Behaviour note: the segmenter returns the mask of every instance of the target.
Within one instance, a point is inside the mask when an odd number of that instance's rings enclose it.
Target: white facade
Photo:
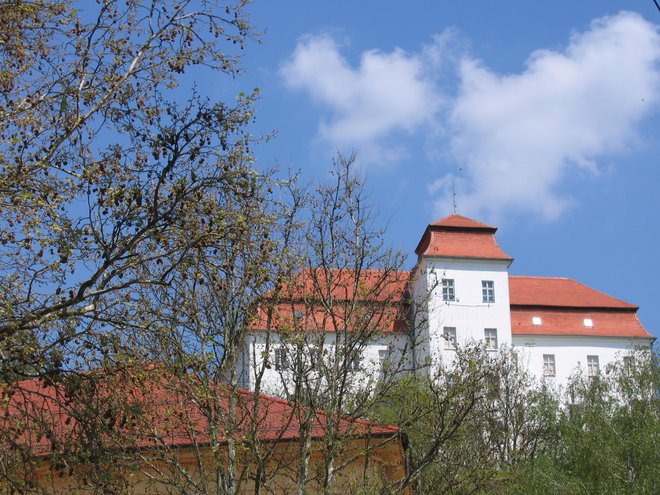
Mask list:
[[[650,346],[649,339],[583,336],[557,336],[517,335],[513,338],[513,345],[518,357],[518,362],[536,376],[552,384],[561,386],[565,385],[573,373],[580,372],[586,376],[596,374],[604,369],[608,364],[621,359],[626,351]]]
[[[495,351],[503,346],[511,347],[511,328],[509,302],[508,269],[509,262],[500,260],[466,260],[423,257],[412,275],[417,280],[413,287],[413,297],[416,309],[424,318],[418,320],[415,330],[418,334],[416,340],[416,363],[418,368],[430,365],[433,370],[452,361],[456,347],[471,343],[488,341],[487,349]]]
[[[313,386],[319,370],[322,366],[331,368],[334,359],[338,359],[341,366],[348,353],[334,332],[309,332],[304,340],[290,340],[276,332],[267,333],[258,331],[252,333],[246,340],[240,366],[241,387],[254,391],[259,383],[260,393],[278,396],[291,396],[294,383],[292,370],[296,362],[303,368],[302,376],[306,386]],[[349,357],[352,376],[351,384],[354,392],[368,392],[381,378],[383,374],[411,369],[412,354],[409,350],[409,340],[407,334],[392,333],[380,335],[355,351],[354,355]],[[322,376],[332,376],[332,370],[326,370]]]

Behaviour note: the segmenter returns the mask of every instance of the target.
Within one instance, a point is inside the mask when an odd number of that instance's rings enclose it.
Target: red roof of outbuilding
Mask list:
[[[496,228],[486,224],[458,215],[454,214],[428,225],[415,251],[417,255],[422,255],[455,258],[474,259],[490,259],[512,261],[511,257],[500,248],[495,237]]]
[[[114,428],[122,433],[112,441],[111,428],[106,435],[101,429],[102,440],[107,440],[109,448],[116,447],[128,448],[183,447],[209,444],[211,428],[208,417],[200,408],[198,403],[187,396],[185,389],[196,389],[195,380],[189,383],[183,378],[164,379],[162,373],[152,380],[148,378],[138,386],[116,384],[107,387],[101,380],[95,400],[104,403],[109,396],[116,401],[123,401],[126,407],[145,407],[143,411],[145,427],[115,424]],[[75,449],[80,427],[76,419],[77,415],[76,402],[67,396],[62,388],[56,385],[46,385],[37,379],[17,383],[11,387],[4,415],[0,419],[0,429],[20,432],[13,439],[15,444],[31,448],[36,455],[52,455],[54,445]],[[260,441],[286,441],[300,438],[301,433],[297,413],[299,406],[280,399],[239,389],[236,402],[236,411],[231,433],[237,439],[249,435],[254,428]],[[375,437],[396,436],[400,431],[397,427],[373,423],[358,419],[342,418],[338,421],[340,434],[349,437]],[[310,435],[314,439],[323,437],[330,419],[324,411],[314,411]],[[220,410],[229,412],[229,391],[226,385],[218,384],[215,391]],[[216,426],[222,433],[229,425],[221,424],[225,413],[221,412]],[[108,418],[104,416],[96,419],[106,422]],[[222,437],[219,441],[223,444],[227,439]]]

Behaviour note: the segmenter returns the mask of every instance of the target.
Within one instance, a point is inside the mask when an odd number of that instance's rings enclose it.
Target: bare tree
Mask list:
[[[191,431],[196,428],[195,457],[194,467],[207,483],[200,483],[198,478],[190,478],[192,485],[183,492],[230,494],[244,492],[249,481],[254,487],[254,493],[260,493],[276,471],[272,467],[276,462],[277,436],[269,435],[267,443],[261,440],[269,426],[266,422],[269,402],[260,399],[260,377],[252,385],[252,394],[244,394],[245,372],[241,362],[246,336],[256,316],[257,308],[267,294],[272,298],[291,271],[291,243],[294,238],[299,202],[294,198],[284,203],[276,203],[267,192],[274,186],[271,179],[260,178],[263,182],[255,185],[255,192],[243,198],[234,198],[222,208],[223,235],[201,247],[176,269],[182,272],[176,283],[169,284],[154,293],[161,309],[153,315],[152,331],[143,335],[149,354],[176,379],[165,387],[184,403],[189,404],[204,418],[203,428],[190,424]],[[167,462],[176,468],[177,473],[190,471],[190,461],[183,465],[175,452],[169,452]],[[294,192],[296,186],[287,181],[287,190]],[[292,418],[280,418],[285,426]],[[208,452],[215,454],[209,459]]]
[[[288,400],[300,405],[296,410],[296,420],[302,431],[299,448],[298,468],[294,474],[300,495],[315,486],[324,493],[332,493],[335,474],[351,461],[344,448],[351,437],[350,420],[367,416],[408,363],[408,341],[405,332],[409,310],[407,295],[408,273],[401,271],[404,256],[385,247],[383,232],[377,226],[372,209],[368,206],[362,179],[354,173],[355,156],[346,158],[339,156],[335,164],[332,183],[320,186],[310,201],[310,212],[307,217],[301,267],[282,288],[276,301],[269,300],[273,316],[269,321],[269,330],[277,330],[277,340],[266,351],[279,375],[279,392]],[[323,438],[311,441],[311,426],[319,421],[325,424]],[[312,472],[309,465],[313,455],[322,459],[322,469]]]

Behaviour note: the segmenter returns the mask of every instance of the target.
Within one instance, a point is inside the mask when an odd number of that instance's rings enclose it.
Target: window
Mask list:
[[[444,345],[445,349],[455,349],[456,345],[456,327],[444,327],[443,335],[444,339]]]
[[[443,301],[455,301],[455,294],[454,279],[442,279],[442,291]]]
[[[281,371],[285,370],[288,366],[288,357],[285,346],[275,348],[274,352],[275,356],[274,363],[275,361],[275,368],[277,371]]]
[[[595,355],[587,355],[587,373],[588,377],[596,377],[599,373],[599,356]]]
[[[378,355],[380,366],[382,370],[386,370],[389,367],[390,363],[390,356],[392,352],[392,349],[393,348],[389,347],[385,349],[379,349],[378,351]]]
[[[543,375],[547,377],[553,377],[556,375],[555,356],[554,354],[543,354]]]
[[[310,366],[312,370],[316,369],[319,365],[321,360],[321,351],[315,348],[313,348],[309,350],[309,360]]]
[[[486,348],[490,350],[494,350],[498,348],[497,335],[497,329],[491,328],[486,328],[484,331],[484,337]]]
[[[484,303],[495,303],[494,286],[494,281],[482,281],[482,299]]]
[[[353,372],[359,371],[360,369],[360,356],[356,354],[347,357],[348,361],[348,371]]]

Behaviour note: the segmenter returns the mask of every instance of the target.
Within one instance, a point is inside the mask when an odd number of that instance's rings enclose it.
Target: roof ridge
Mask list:
[[[497,230],[497,228],[490,225],[459,214],[454,213],[429,224],[430,227],[459,228],[493,230]]]

